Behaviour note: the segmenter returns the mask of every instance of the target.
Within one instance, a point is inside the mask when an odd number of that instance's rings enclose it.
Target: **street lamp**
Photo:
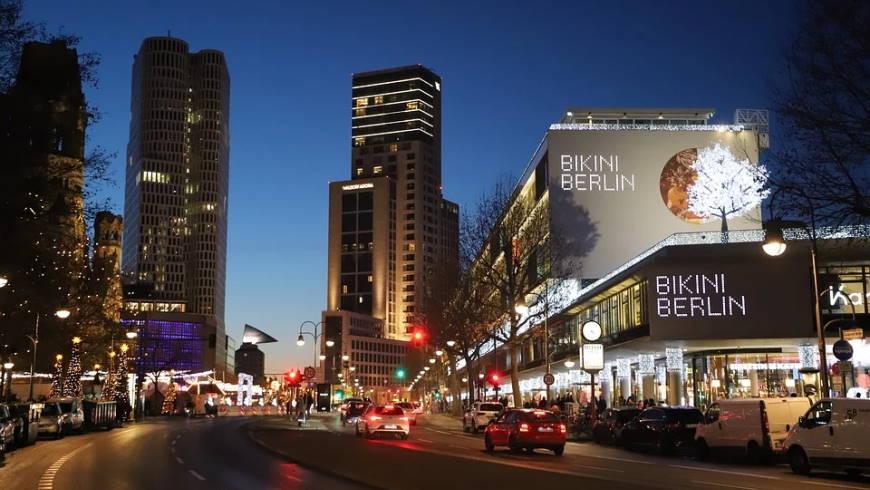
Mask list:
[[[549,351],[549,330],[548,326],[549,308],[549,302],[540,294],[532,292],[533,293],[528,293],[537,297],[536,302],[543,301],[545,310],[544,313],[544,350],[546,369],[547,375],[551,374],[550,358]],[[517,313],[521,315],[526,315],[529,311],[529,306],[524,299],[517,302],[514,308]],[[551,399],[550,386],[548,383],[546,386],[546,397],[548,401]]]
[[[439,357],[443,355],[443,351],[439,349],[435,351],[435,355]]]
[[[350,355],[345,354],[341,356],[343,362],[344,361],[348,361],[350,357],[348,356]]]
[[[33,401],[34,377],[34,373],[37,356],[37,351],[39,339],[39,325],[40,313],[37,312],[36,317],[34,335],[25,335],[33,343],[33,354],[30,367],[29,394],[28,401]],[[60,309],[55,312],[55,316],[63,321],[70,316],[70,311],[66,309]]]
[[[431,358],[427,361],[431,364],[433,364],[437,361],[436,360],[435,358]]]
[[[130,340],[137,338],[138,334],[136,331],[129,331],[125,333],[125,336]]]
[[[323,354],[319,355],[319,360],[323,361],[324,360],[326,359],[326,355],[321,355]]]
[[[568,360],[567,359],[564,363],[565,367],[569,369],[573,367],[575,365],[574,361]]]
[[[7,277],[5,276],[0,276],[0,288],[5,287],[8,283],[9,282]]]
[[[456,341],[452,340],[449,340],[445,342],[448,347],[453,347],[456,343]]]
[[[304,346],[305,342],[305,341],[302,334],[301,333],[298,337],[296,342],[299,347]]]
[[[325,343],[326,343],[327,347],[332,347],[336,344],[335,343],[333,340],[329,339],[327,339]]]
[[[14,367],[14,363],[12,362],[7,362],[3,364],[4,369],[9,370],[13,368]]]
[[[299,334],[296,341],[297,345],[301,347],[305,345],[304,335],[311,335],[314,341],[314,353],[315,357],[314,364],[316,367],[318,357],[317,340],[323,335],[322,331],[318,332],[318,328],[322,328],[322,322],[303,321],[299,328]],[[310,324],[313,326],[314,332],[304,332],[303,328],[306,324]],[[328,340],[326,346],[330,346]]]
[[[817,346],[820,354],[821,392],[824,397],[830,396],[830,384],[827,364],[824,331],[821,320],[821,312],[820,297],[818,285],[817,248],[814,231],[812,232],[805,223],[797,221],[786,221],[776,218],[764,223],[765,239],[762,245],[764,252],[771,256],[778,256],[783,254],[787,247],[783,234],[783,229],[787,227],[802,228],[810,239],[810,247],[811,269],[814,300],[815,325],[817,334]]]
[[[55,315],[59,318],[61,319],[65,319],[69,317],[71,313],[69,310],[65,309],[61,309],[57,311],[56,311]]]

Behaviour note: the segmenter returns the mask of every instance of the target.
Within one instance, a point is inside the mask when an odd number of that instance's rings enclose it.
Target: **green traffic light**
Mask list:
[[[396,377],[401,379],[405,378],[405,373],[404,369],[398,369],[396,372]]]

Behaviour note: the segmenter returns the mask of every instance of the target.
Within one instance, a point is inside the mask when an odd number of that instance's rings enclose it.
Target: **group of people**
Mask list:
[[[309,391],[302,392],[300,389],[295,398],[288,399],[286,403],[286,412],[287,414],[295,417],[295,420],[300,421],[305,420],[310,412],[311,408],[314,404],[314,395]]]

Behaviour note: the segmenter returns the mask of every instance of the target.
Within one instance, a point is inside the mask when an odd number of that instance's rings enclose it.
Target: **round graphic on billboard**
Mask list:
[[[697,215],[689,210],[688,195],[688,189],[695,181],[697,173],[693,167],[698,155],[698,148],[688,148],[679,152],[669,159],[662,169],[660,180],[660,190],[662,199],[666,207],[677,217],[689,223],[698,224],[706,222],[710,219]]]

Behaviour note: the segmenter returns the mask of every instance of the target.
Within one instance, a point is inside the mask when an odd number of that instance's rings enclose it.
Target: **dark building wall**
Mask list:
[[[235,374],[245,373],[253,376],[255,384],[262,385],[265,380],[264,371],[265,373],[265,356],[263,352],[259,350],[257,344],[243,343],[241,347],[235,351]]]

